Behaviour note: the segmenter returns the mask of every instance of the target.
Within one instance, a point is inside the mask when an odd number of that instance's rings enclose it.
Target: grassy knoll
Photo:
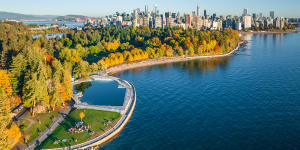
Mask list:
[[[90,139],[93,135],[89,134],[88,132],[76,133],[77,134],[68,132],[68,129],[74,127],[76,122],[80,121],[79,113],[84,111],[85,116],[83,119],[84,124],[87,124],[91,127],[88,129],[95,133],[94,134],[94,135],[100,132],[103,132],[107,127],[109,127],[104,124],[109,121],[113,122],[119,119],[121,115],[119,113],[115,112],[103,111],[99,110],[83,109],[75,109],[70,112],[70,113],[65,119],[53,132],[38,148],[46,149],[49,148],[53,148],[64,147],[78,144],[86,141]],[[65,139],[65,142],[61,141]]]
[[[24,140],[24,143],[29,143],[33,141],[37,136],[38,138],[39,133],[42,132],[49,127],[52,122],[52,119],[58,116],[58,112],[54,111],[50,113],[44,113],[36,114],[36,116],[32,117],[29,112],[17,122],[17,124],[23,133],[22,140]]]

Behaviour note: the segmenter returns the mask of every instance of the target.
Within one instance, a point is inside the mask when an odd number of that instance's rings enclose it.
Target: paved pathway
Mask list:
[[[125,114],[123,114],[119,121],[118,121],[116,125],[114,125],[111,129],[107,131],[103,134],[93,139],[83,143],[81,143],[70,147],[68,148],[76,150],[81,149],[85,149],[92,148],[94,147],[90,145],[95,145],[95,142],[96,143],[109,136],[119,129],[120,127],[121,129],[123,125],[124,127],[124,122],[126,125],[126,122],[124,121],[128,120],[129,117],[130,119],[130,113],[132,113],[134,106],[136,102],[136,94],[134,86],[130,83],[124,80],[122,81],[127,82],[125,83],[129,85],[129,92],[127,96],[128,96],[129,101],[126,107],[126,109]],[[58,148],[57,150],[67,149],[66,147],[64,148]]]
[[[58,148],[52,149],[50,150],[59,150],[72,149],[76,150],[83,149],[93,149],[94,147],[98,147],[95,145],[99,145],[99,142],[104,141],[102,140],[106,139],[112,135],[115,135],[117,131],[120,131],[125,125],[129,119],[132,113],[136,103],[136,94],[134,86],[130,83],[124,80],[121,81],[126,85],[127,91],[125,97],[125,101],[124,104],[126,105],[121,107],[124,109],[124,114],[123,112],[122,116],[114,126],[107,131],[95,138],[85,142],[69,147]]]
[[[68,106],[68,108],[61,111],[59,115],[46,130],[41,133],[40,134],[36,139],[25,147],[21,149],[30,150],[35,150],[33,149],[37,146],[49,136],[56,128],[64,119],[66,115],[70,112],[71,108],[71,106]]]
[[[31,119],[27,118],[24,118],[24,119],[29,121],[30,122],[29,125],[25,128],[29,129],[35,121]]]

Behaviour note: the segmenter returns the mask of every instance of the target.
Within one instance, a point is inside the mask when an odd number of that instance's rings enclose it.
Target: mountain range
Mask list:
[[[0,20],[30,20],[47,19],[56,19],[60,20],[69,19],[80,18],[84,18],[87,16],[77,15],[68,15],[64,16],[48,15],[36,15],[26,14],[16,13],[10,12],[0,11]]]

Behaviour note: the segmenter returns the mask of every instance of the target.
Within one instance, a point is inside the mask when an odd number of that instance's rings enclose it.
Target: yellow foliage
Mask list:
[[[19,127],[14,123],[12,123],[11,127],[7,130],[7,134],[8,138],[7,141],[10,146],[11,147],[12,147],[20,140],[21,134]]]
[[[79,117],[80,115],[81,121],[85,116],[84,112],[80,112]]]
[[[1,89],[7,96],[11,96],[13,91],[12,86],[10,80],[10,79],[6,70],[0,70],[0,87]]]

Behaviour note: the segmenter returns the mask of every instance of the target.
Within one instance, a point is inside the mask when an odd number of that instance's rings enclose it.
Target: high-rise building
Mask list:
[[[176,18],[176,13],[172,13],[172,18]]]
[[[196,16],[196,12],[194,11],[192,11],[192,17],[195,17]]]
[[[148,15],[148,7],[149,6],[145,5],[145,15]]]
[[[257,19],[257,14],[255,13],[254,12],[252,16],[254,21],[258,20]]]
[[[214,21],[216,17],[216,13],[214,13],[212,17],[212,18]]]
[[[154,16],[157,16],[158,14],[157,5],[154,5]]]
[[[205,9],[204,11],[204,17],[208,16],[207,15],[207,13]]]
[[[122,16],[117,16],[116,19],[116,26],[122,27],[120,26],[122,26],[122,22],[123,22]]]
[[[270,16],[273,20],[275,17],[275,12],[274,11],[270,11]]]
[[[156,16],[155,19],[155,28],[161,27],[162,28],[163,27],[162,20],[163,22],[163,17],[161,16]]]
[[[197,5],[197,16],[200,16],[200,7],[201,6]]]
[[[172,16],[171,12],[166,12],[165,15],[166,18],[168,18]]]
[[[247,16],[248,14],[248,9],[246,7],[243,11],[243,16]]]
[[[185,20],[186,28],[187,28],[191,27],[192,19],[192,18],[191,14],[185,14]]]
[[[244,16],[243,19],[244,29],[250,29],[252,25],[252,17],[248,15]]]

